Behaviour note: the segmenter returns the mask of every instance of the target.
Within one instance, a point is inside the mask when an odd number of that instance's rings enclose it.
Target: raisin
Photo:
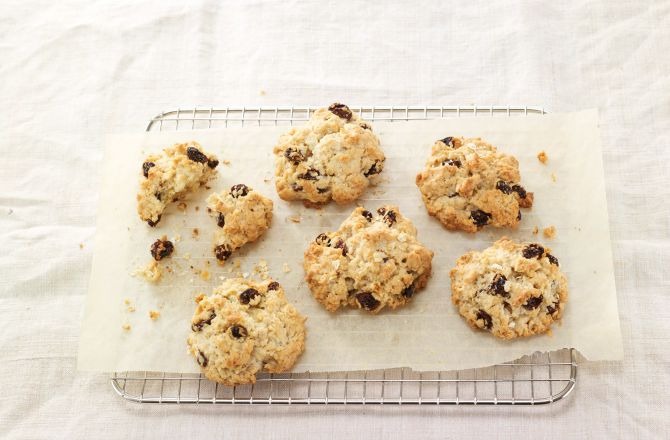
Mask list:
[[[196,356],[196,360],[198,364],[202,367],[207,367],[208,363],[208,360],[204,353],[202,351],[198,350],[198,355]]]
[[[512,186],[512,191],[516,192],[519,196],[520,198],[525,199],[527,195],[527,193],[525,189],[521,186],[517,184],[516,184]]]
[[[194,147],[188,147],[187,150],[187,156],[189,160],[200,163],[207,163],[208,159],[206,155],[201,152],[201,151]]]
[[[273,290],[277,290],[280,288],[280,284],[278,282],[274,281],[273,281],[268,284],[267,289],[269,291]]]
[[[383,217],[383,221],[390,227],[394,225],[397,221],[396,213],[394,211],[390,210],[385,213]]]
[[[372,213],[371,212],[367,210],[364,210],[361,212],[362,216],[366,218],[368,222],[371,222],[373,217]]]
[[[504,301],[503,304],[504,308],[511,314],[513,312],[512,309],[511,305],[506,301]]]
[[[223,244],[215,247],[214,251],[216,258],[220,261],[224,261],[228,259],[232,253],[232,250],[229,245],[225,244]]]
[[[217,220],[217,225],[220,227],[224,227],[225,225],[225,217],[223,213],[218,213]]]
[[[453,141],[453,137],[446,137],[440,140],[442,142],[449,147],[453,147],[453,145],[451,145],[452,141]]]
[[[553,264],[557,266],[559,266],[559,263],[557,258],[551,254],[546,254],[546,255],[549,260],[551,264]]]
[[[381,161],[375,161],[371,167],[364,174],[364,176],[369,177],[367,176],[378,174],[382,171],[383,167]]]
[[[350,109],[346,105],[339,103],[334,103],[328,107],[328,110],[339,117],[343,119],[350,120],[352,117],[352,113]]]
[[[386,212],[386,208],[382,207],[378,208],[377,212],[378,214],[383,216]]]
[[[510,293],[504,290],[505,285],[507,280],[505,276],[501,274],[496,274],[493,279],[491,284],[489,288],[489,292],[494,295],[497,295],[508,298],[510,297]]]
[[[528,301],[522,306],[527,310],[532,310],[536,308],[541,304],[543,300],[543,296],[541,295],[538,297],[532,297],[528,299]]]
[[[510,194],[512,191],[512,187],[507,183],[503,181],[498,181],[496,184],[496,189],[497,189],[505,194]]]
[[[243,184],[237,184],[233,186],[232,186],[230,190],[230,193],[233,198],[243,197],[247,195],[249,192],[249,187]]]
[[[161,219],[161,215],[158,215],[156,220],[154,221],[150,219],[151,220],[147,220],[147,222],[150,227],[154,227],[159,223]]]
[[[470,217],[473,221],[476,226],[480,227],[488,224],[492,216],[492,215],[484,211],[480,210],[475,210],[471,212]]]
[[[402,290],[401,295],[406,298],[411,298],[413,295],[415,291],[415,284],[413,283],[411,284]]]
[[[293,165],[297,165],[301,162],[305,160],[305,158],[303,154],[298,150],[293,148],[287,148],[284,153],[284,155]]]
[[[484,322],[484,326],[487,330],[491,329],[493,325],[492,318],[488,313],[480,309],[477,313],[476,318],[476,320],[483,320]]]
[[[459,196],[459,193],[458,192],[454,192],[454,193],[448,195],[448,198],[451,198]]]
[[[156,192],[155,194],[154,192],[154,196],[157,200],[161,201],[162,199],[162,194],[160,192]]]
[[[326,193],[328,190],[328,188],[317,188],[317,192],[320,194]]]
[[[327,234],[323,233],[321,233],[316,237],[315,242],[320,245],[330,246],[331,241]]]
[[[366,130],[368,130],[372,131],[372,127],[368,124],[364,122],[360,124],[360,127]]]
[[[377,308],[381,303],[372,295],[373,294],[366,292],[356,294],[356,298],[359,303],[364,309],[369,310],[373,310]]]
[[[341,248],[342,250],[342,254],[343,256],[347,256],[348,250],[348,248],[346,244],[342,239],[338,239],[338,240],[335,245],[334,248]]]
[[[207,161],[207,165],[212,169],[216,168],[218,166],[219,162],[217,159],[210,159]]]
[[[241,304],[249,304],[255,297],[259,295],[259,293],[256,289],[250,288],[249,288],[240,293],[239,298]]]
[[[197,323],[191,325],[191,327],[192,331],[196,332],[201,331],[204,326],[206,325],[210,325],[212,321],[216,316],[217,315],[213,312],[212,312],[209,318],[205,320],[202,320]]]
[[[523,249],[522,254],[524,258],[530,259],[535,258],[540,259],[542,256],[544,252],[544,248],[538,244],[532,243]]]
[[[295,182],[291,184],[291,189],[296,192],[298,192],[303,191],[303,187]]]
[[[247,330],[244,326],[234,325],[230,327],[231,334],[234,338],[238,339],[246,337],[248,334]]]
[[[519,209],[517,216],[517,221],[520,221],[522,218],[522,214],[520,210]]]
[[[552,315],[557,312],[559,307],[559,303],[558,302],[554,302],[553,305],[551,305],[547,306],[547,312],[551,315]]]
[[[155,163],[147,161],[146,163],[145,161],[142,165],[143,174],[145,178],[148,178],[148,176],[150,168],[154,167],[155,165]]]
[[[307,180],[317,180],[320,175],[319,171],[313,168],[309,168],[305,173],[299,174],[297,176],[298,179]]]
[[[168,240],[164,240],[158,239],[152,244],[150,252],[153,257],[156,261],[160,261],[162,259],[170,256],[174,250],[174,246],[172,242]]]
[[[458,168],[459,168],[462,166],[462,162],[461,161],[457,159],[453,160],[451,159],[449,159],[442,162],[443,167],[445,165],[454,166]]]

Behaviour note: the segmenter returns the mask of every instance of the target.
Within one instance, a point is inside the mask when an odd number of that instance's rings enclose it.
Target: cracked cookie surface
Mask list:
[[[290,369],[304,350],[305,336],[305,318],[286,299],[283,288],[278,282],[271,280],[257,282],[242,278],[227,280],[210,295],[201,297],[191,322],[191,333],[187,340],[189,352],[200,366],[203,373],[208,379],[228,385],[255,383],[257,373],[263,371],[274,373],[284,372]]]
[[[422,198],[429,214],[436,217],[447,229],[475,232],[486,226],[515,228],[521,220],[521,208],[530,208],[533,203],[533,193],[526,191],[520,184],[520,176],[517,159],[512,156],[501,153],[492,145],[479,138],[466,138],[448,137],[435,142],[424,170],[416,176],[416,183],[422,194]]]
[[[304,126],[291,128],[288,132],[282,135],[274,148],[275,160],[275,184],[278,195],[285,200],[302,200],[307,204],[323,204],[333,200],[340,205],[358,199],[368,186],[376,184],[377,177],[383,170],[385,157],[380,147],[379,140],[372,130],[371,124],[363,120],[345,105],[336,103],[329,107],[316,110]]]
[[[560,271],[558,259],[550,253],[550,249],[536,243],[518,243],[507,238],[502,238],[486,249],[480,252],[472,251],[461,256],[450,273],[451,279],[452,301],[457,307],[459,312],[472,327],[488,331],[498,338],[509,339],[547,332],[553,323],[562,318],[568,296],[568,287],[565,275]]]
[[[218,261],[223,263],[230,257],[233,252],[247,243],[255,241],[262,236],[269,227],[272,219],[273,202],[253,189],[243,184],[238,184],[231,187],[229,191],[211,194],[207,200],[207,207],[210,214],[216,220],[218,228],[215,233],[214,242],[214,253]]]
[[[375,314],[386,307],[394,309],[408,303],[414,294],[425,286],[430,276],[433,253],[416,239],[416,229],[411,222],[402,215],[396,206],[387,205],[380,208],[374,213],[361,207],[356,208],[347,220],[343,222],[337,231],[319,234],[306,250],[303,263],[306,281],[315,299],[331,312],[347,306],[362,309]]]
[[[140,190],[137,196],[137,210],[140,218],[151,226],[155,226],[160,221],[162,213],[169,204],[178,199],[204,185],[217,174],[216,168],[219,162],[213,154],[206,153],[196,141],[179,144],[164,149],[161,153],[149,155],[142,164],[141,171],[143,176],[140,185]]]

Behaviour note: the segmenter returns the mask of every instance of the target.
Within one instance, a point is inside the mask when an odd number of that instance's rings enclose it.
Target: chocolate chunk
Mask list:
[[[415,291],[415,284],[413,283],[403,289],[401,293],[402,296],[406,298],[411,298],[413,295]]]
[[[507,280],[505,276],[501,274],[496,274],[493,279],[491,284],[489,287],[489,293],[494,294],[492,295],[497,295],[508,298],[510,297],[510,293],[504,290],[505,284]]]
[[[342,255],[345,256],[346,256],[348,252],[348,248],[346,244],[342,239],[338,239],[334,247],[335,248],[343,249],[342,250]]]
[[[476,320],[483,320],[484,322],[484,328],[488,329],[489,330],[491,329],[493,325],[492,318],[488,313],[480,309],[477,313],[476,318]]]
[[[551,264],[553,264],[557,266],[559,266],[559,263],[557,258],[551,254],[546,254],[546,255],[549,260]]]
[[[450,147],[453,147],[453,145],[451,145],[453,140],[453,137],[446,137],[442,139],[441,138],[441,143],[442,142],[446,145]]]
[[[397,221],[396,214],[394,211],[390,210],[384,214],[383,219],[384,223],[385,223],[390,227],[394,225]]]
[[[198,350],[198,355],[196,356],[196,360],[198,364],[202,367],[207,367],[208,363],[208,360],[204,353],[202,351]]]
[[[339,117],[343,119],[350,120],[352,117],[352,113],[350,109],[346,105],[339,103],[334,103],[328,107],[328,110]]]
[[[146,221],[150,227],[154,227],[159,223],[161,219],[161,215],[158,215],[156,221],[151,220],[151,219]]]
[[[512,187],[507,183],[503,181],[498,181],[496,184],[496,189],[497,189],[505,194],[510,194],[512,191]]]
[[[481,210],[473,210],[475,211],[471,211],[470,217],[473,221],[473,222],[476,226],[481,227],[488,224],[492,216],[492,215],[488,213]]]
[[[359,303],[364,309],[369,310],[373,310],[377,308],[381,303],[372,295],[373,294],[366,292],[356,294],[356,298]]]
[[[212,321],[216,316],[217,315],[213,312],[212,311],[209,318],[205,320],[202,320],[196,323],[193,323],[191,326],[192,331],[197,332],[201,331],[204,326],[206,325],[210,325]]]
[[[168,240],[164,240],[158,239],[151,246],[151,251],[150,249],[151,254],[156,261],[160,261],[162,259],[170,256],[174,250],[174,246],[172,242]]]
[[[223,244],[215,247],[214,251],[216,258],[220,261],[224,261],[228,259],[232,253],[232,250],[229,245],[225,244]]]
[[[280,288],[280,284],[279,283],[275,281],[272,281],[268,284],[267,289],[269,291],[273,290],[277,290]]]
[[[215,169],[218,166],[219,162],[218,160],[214,159],[209,159],[207,163],[207,164],[211,169]]]
[[[291,184],[291,189],[296,192],[298,192],[303,191],[303,187],[295,182]]]
[[[443,167],[444,166],[447,165],[452,166],[456,166],[454,167],[460,168],[462,165],[461,161],[457,159],[453,160],[451,159],[449,159],[442,162]]]
[[[239,298],[240,303],[245,305],[250,303],[256,296],[260,295],[258,291],[257,290],[252,288],[249,288],[240,293]]]
[[[200,163],[207,163],[208,161],[208,157],[196,148],[194,147],[188,147],[187,150],[187,156],[189,160]]]
[[[320,245],[329,246],[330,246],[331,241],[327,234],[323,233],[321,233],[316,237],[315,242]]]
[[[383,167],[382,162],[380,161],[375,161],[371,167],[364,174],[364,176],[369,177],[367,176],[378,174],[382,171]]]
[[[386,208],[382,207],[378,208],[377,212],[378,214],[383,216],[386,212]]]
[[[297,177],[298,179],[307,180],[317,180],[320,175],[320,173],[317,169],[311,168],[304,173],[298,174]]]
[[[540,259],[544,252],[544,248],[538,244],[532,243],[523,249],[522,254],[524,258],[530,259],[535,258]]]
[[[366,218],[368,222],[371,222],[373,217],[372,213],[371,212],[367,210],[364,210],[361,212],[362,216]]]
[[[250,188],[243,184],[237,184],[233,186],[232,186],[230,190],[230,193],[233,198],[237,198],[246,196],[249,192]]]
[[[230,327],[231,334],[234,338],[238,339],[246,337],[248,334],[247,330],[245,327],[238,325],[234,325]]]
[[[293,148],[287,148],[284,153],[284,155],[293,165],[297,165],[301,162],[305,160],[305,158],[303,154],[298,150]]]
[[[150,168],[154,167],[155,165],[155,163],[147,161],[146,163],[145,161],[142,165],[143,174],[145,178],[148,178],[148,176]]]
[[[220,227],[224,227],[225,225],[225,217],[223,213],[218,213],[217,220],[217,225]]]
[[[538,297],[532,297],[528,299],[528,301],[522,306],[527,310],[532,310],[536,308],[541,304],[543,300],[543,296],[541,295]]]
[[[525,189],[521,186],[517,184],[516,184],[512,186],[512,190],[518,194],[520,198],[525,199],[527,195],[527,193]]]

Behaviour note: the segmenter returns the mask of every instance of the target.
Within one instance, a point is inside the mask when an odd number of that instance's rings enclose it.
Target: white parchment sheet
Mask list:
[[[290,301],[307,317],[307,347],[293,371],[330,371],[409,367],[416,370],[445,370],[478,367],[511,360],[533,352],[575,347],[589,360],[617,360],[623,357],[612,262],[597,111],[584,111],[576,113],[521,117],[467,118],[373,124],[387,158],[381,186],[368,190],[358,202],[372,210],[383,203],[395,203],[418,228],[418,238],[435,252],[432,277],[426,289],[417,293],[408,307],[372,316],[353,309],[330,314],[313,299],[303,279],[302,254],[308,243],[322,231],[335,230],[355,206],[328,205],[319,211],[279,200],[274,189],[272,147],[285,127],[255,127],[117,135],[107,138],[95,252],[78,358],[78,369],[100,371],[137,371],[198,372],[198,366],[186,352],[186,341],[197,293],[209,293],[223,278],[237,275],[258,277],[253,268],[264,259],[272,277],[283,284]],[[540,242],[552,248],[569,280],[569,299],[562,323],[554,326],[552,334],[503,342],[467,326],[451,303],[449,273],[458,256],[470,250],[485,248],[503,235]],[[448,231],[426,213],[415,180],[437,138],[460,136],[480,136],[519,159],[523,186],[536,194],[533,209],[523,211],[523,221],[517,231],[488,229],[473,235]],[[210,187],[188,197],[185,212],[171,205],[157,228],[150,228],[137,217],[135,197],[144,156],[176,142],[198,140],[206,151],[216,153],[221,161],[218,177]],[[204,200],[210,192],[224,190],[237,183],[250,185],[275,201],[273,226],[259,242],[244,247],[221,268],[210,251],[215,223],[207,214]],[[164,264],[171,270],[154,286],[131,273],[151,259],[149,248],[152,242],[164,234],[175,241],[176,251]],[[543,237],[541,229],[553,224],[558,232],[553,241]],[[550,161],[544,166],[535,157],[543,149]],[[161,313],[155,321],[148,317],[151,309]],[[531,233],[535,225],[541,230],[537,236]]]

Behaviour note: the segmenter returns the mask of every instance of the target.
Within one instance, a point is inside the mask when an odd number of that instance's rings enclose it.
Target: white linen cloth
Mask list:
[[[670,131],[670,2],[662,1],[490,2],[486,1],[430,2],[303,1],[189,2],[165,0],[153,2],[9,1],[0,3],[0,299],[3,332],[0,337],[0,438],[201,438],[212,434],[230,438],[261,438],[345,436],[399,438],[618,437],[666,437],[669,431],[670,301],[670,216],[668,174]],[[529,104],[560,112],[595,107],[600,109],[609,214],[625,357],[623,362],[582,365],[574,395],[553,406],[531,408],[321,407],[192,407],[132,405],[114,396],[105,375],[75,373],[77,343],[89,271],[99,185],[102,133],[145,129],[147,120],[162,110],[195,105],[322,105],[336,100],[354,104]]]

